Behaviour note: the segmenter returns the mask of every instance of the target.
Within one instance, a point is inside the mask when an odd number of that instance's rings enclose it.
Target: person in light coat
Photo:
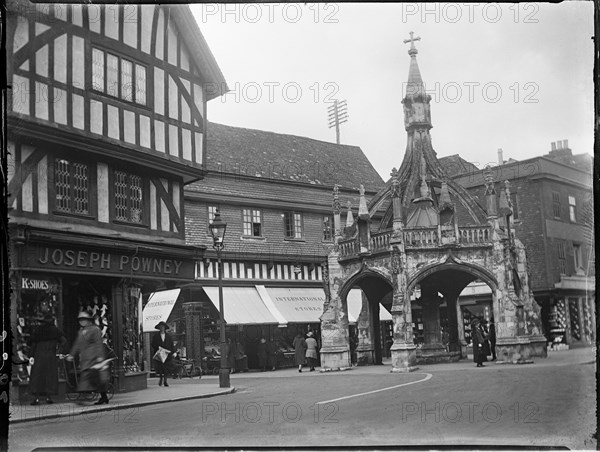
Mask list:
[[[295,352],[295,362],[298,367],[298,371],[302,373],[302,366],[304,365],[306,358],[306,353],[307,345],[302,333],[298,332],[294,339],[293,344]]]
[[[81,311],[78,316],[78,320],[81,328],[71,350],[70,355],[67,359],[72,360],[79,355],[80,369],[80,375],[77,388],[78,392],[88,392],[95,391],[100,393],[100,398],[95,405],[108,404],[107,389],[107,385],[109,378],[109,370],[105,367],[101,369],[94,369],[94,367],[105,360],[105,349],[102,340],[101,330],[93,323],[92,315],[85,311]]]
[[[308,363],[311,372],[314,371],[317,364],[318,355],[317,354],[317,342],[312,332],[309,332],[305,341],[306,345],[306,356]]]

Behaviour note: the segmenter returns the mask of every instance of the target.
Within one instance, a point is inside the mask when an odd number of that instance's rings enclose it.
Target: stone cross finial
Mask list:
[[[419,37],[413,38],[414,32],[410,31],[412,32],[409,32],[410,38],[403,41],[405,44],[410,42],[411,43],[411,47],[410,50],[416,50],[415,46],[414,45],[414,41],[418,41],[422,38]]]
[[[332,206],[334,213],[340,213],[341,211],[341,207],[339,197],[339,185],[335,184],[333,190],[333,199]]]
[[[398,175],[398,172],[396,168],[393,168],[391,173],[392,179],[391,191],[391,195],[393,198],[401,196],[400,195]]]
[[[487,165],[485,169],[484,177],[486,190],[485,191],[485,195],[491,194],[495,194],[495,182],[493,174],[490,165]]]

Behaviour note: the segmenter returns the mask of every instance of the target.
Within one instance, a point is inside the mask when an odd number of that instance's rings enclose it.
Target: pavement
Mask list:
[[[40,405],[10,405],[10,423],[17,423],[47,420],[55,418],[84,416],[89,418],[99,412],[128,409],[136,407],[218,396],[235,393],[236,385],[243,386],[246,379],[267,378],[304,378],[317,374],[334,376],[340,372],[310,372],[305,368],[301,374],[297,368],[287,368],[274,371],[260,372],[254,371],[231,374],[231,388],[219,388],[218,375],[205,375],[201,377],[168,380],[170,387],[158,386],[158,378],[148,378],[148,387],[144,390],[115,394],[109,404],[96,406],[91,402],[66,402],[47,404],[42,400]],[[566,366],[592,363],[596,362],[596,348],[588,347],[547,353],[549,358],[536,358],[532,364],[518,364],[491,362],[485,363],[485,367],[492,369],[502,366],[537,366],[541,367]],[[454,371],[472,371],[475,366],[472,360],[462,360],[454,363],[419,365],[419,372]],[[354,367],[344,372],[351,372],[355,375],[387,374],[391,368],[390,360],[384,360],[383,365]]]

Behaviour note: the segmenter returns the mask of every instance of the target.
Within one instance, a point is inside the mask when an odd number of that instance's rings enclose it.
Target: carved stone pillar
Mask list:
[[[373,320],[370,315],[369,305],[366,297],[363,292],[362,297],[362,306],[360,314],[357,320],[358,343],[356,351],[357,353],[357,362],[359,366],[373,364],[374,362],[373,329]]]
[[[432,297],[425,298],[422,303],[422,312],[424,327],[424,344],[422,348],[423,351],[445,351],[445,348],[442,342],[439,309],[442,300],[435,295]]]
[[[393,245],[391,260],[393,283],[393,299],[391,312],[393,321],[393,343],[391,347],[392,363],[392,368],[391,372],[410,372],[418,369],[417,364],[416,348],[413,337],[412,322],[411,303],[410,298],[406,292],[406,278],[402,263],[403,245],[400,241],[399,245]],[[401,234],[397,239],[401,239]]]
[[[185,315],[186,325],[186,358],[195,360],[196,363],[201,363],[203,355],[203,333],[201,329],[202,308],[203,304],[200,302],[187,302],[182,304]]]

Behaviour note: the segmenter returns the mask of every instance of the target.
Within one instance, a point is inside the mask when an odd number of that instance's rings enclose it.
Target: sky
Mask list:
[[[401,164],[406,145],[402,100],[410,62],[406,40],[414,32],[418,63],[426,89],[431,96],[432,141],[438,157],[457,154],[479,167],[496,162],[499,148],[503,149],[504,158],[525,159],[549,153],[552,142],[566,139],[574,154],[593,153],[593,2],[570,1],[558,4],[536,3],[500,4],[478,3],[432,3],[227,4],[193,4],[191,9],[231,91],[227,94],[208,103],[208,119],[212,122],[336,142],[335,129],[328,127],[328,108],[335,99],[347,101],[349,120],[340,127],[341,143],[359,146],[385,181],[391,170]]]

